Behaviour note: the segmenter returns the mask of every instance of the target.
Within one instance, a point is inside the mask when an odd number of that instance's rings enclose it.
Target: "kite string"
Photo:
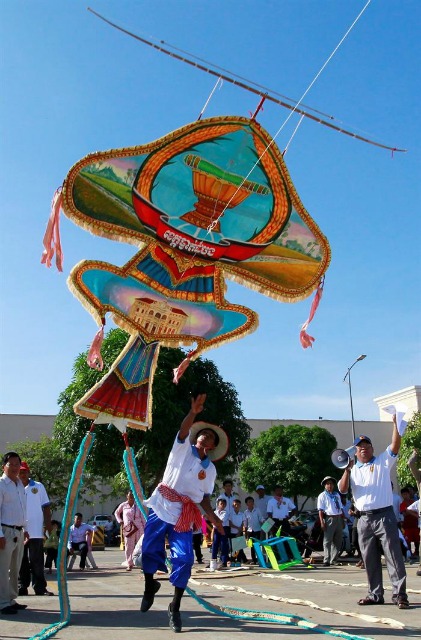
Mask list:
[[[221,88],[223,83],[222,79],[223,78],[219,77],[216,82],[213,88],[200,113],[197,119],[197,121],[201,119],[209,103],[214,93],[218,87]]]
[[[368,0],[365,5],[334,49],[315,76],[304,92],[299,100],[294,106],[284,121],[254,164],[222,211],[219,215],[217,222],[224,214],[226,210],[243,185],[249,178],[254,170],[258,165],[260,161],[272,146],[282,130],[289,121],[292,116],[299,107],[302,102],[319,77],[345,40],[371,2],[371,0]],[[214,226],[213,221],[208,228],[209,233]]]
[[[304,115],[301,115],[301,116],[289,140],[282,153],[283,158],[285,156],[294,137],[298,130],[304,118]]]

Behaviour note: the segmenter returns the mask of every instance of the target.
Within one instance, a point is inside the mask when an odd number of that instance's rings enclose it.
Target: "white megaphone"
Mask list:
[[[336,449],[332,452],[331,456],[331,460],[335,467],[340,469],[344,469],[349,465],[350,459],[355,456],[356,448],[354,445],[346,449]]]

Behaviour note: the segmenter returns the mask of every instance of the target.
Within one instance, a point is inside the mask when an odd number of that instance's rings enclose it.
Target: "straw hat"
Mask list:
[[[199,432],[204,429],[209,429],[213,431],[218,435],[219,441],[216,447],[207,454],[210,460],[215,461],[219,460],[225,457],[227,454],[229,446],[229,439],[225,431],[219,426],[200,421],[193,424],[190,430],[190,440],[193,445],[196,441],[196,437]]]

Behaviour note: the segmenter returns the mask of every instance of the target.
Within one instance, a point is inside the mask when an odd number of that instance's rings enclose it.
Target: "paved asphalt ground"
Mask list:
[[[252,567],[224,572],[211,572],[202,565],[195,565],[190,586],[203,598],[214,606],[229,607],[294,615],[304,618],[317,626],[375,640],[410,638],[421,638],[421,577],[416,576],[417,565],[407,565],[408,577],[408,594],[411,605],[410,610],[400,610],[390,602],[391,598],[390,584],[385,570],[386,604],[382,606],[359,607],[356,600],[366,595],[366,572],[355,567],[355,561],[340,567],[325,568],[317,564],[312,568],[301,566],[280,572]],[[55,636],[58,640],[155,640],[174,637],[174,632],[168,628],[167,608],[171,598],[172,588],[166,576],[162,576],[162,587],[151,610],[145,614],[139,612],[143,583],[140,570],[126,571],[120,564],[124,560],[123,551],[113,548],[95,552],[98,569],[81,572],[77,568],[67,574],[72,612],[71,623]],[[314,629],[308,630],[291,625],[253,620],[237,620],[207,611],[193,597],[185,596],[182,602],[183,633],[196,637],[200,631],[200,640],[249,640],[282,634],[284,639],[300,638],[314,640],[323,637]],[[59,620],[59,600],[57,595],[52,597],[31,595],[17,599],[29,607],[14,616],[0,616],[0,639],[5,640],[18,640],[30,638],[47,626]],[[54,571],[49,577],[48,588],[58,594]]]

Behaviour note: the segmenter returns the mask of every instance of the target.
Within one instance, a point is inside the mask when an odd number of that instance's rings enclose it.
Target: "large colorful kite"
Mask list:
[[[97,422],[113,423],[120,428],[144,428],[150,425],[151,381],[160,345],[194,347],[176,374],[176,381],[190,359],[197,357],[206,350],[244,336],[257,328],[258,315],[247,307],[230,303],[224,296],[228,278],[283,302],[293,302],[304,299],[320,286],[331,257],[328,242],[304,207],[293,185],[281,153],[268,133],[253,119],[229,116],[197,121],[145,145],[90,154],[75,164],[67,176],[55,208],[61,207],[69,218],[94,234],[136,245],[139,250],[125,266],[85,259],[74,267],[68,281],[73,292],[102,327],[109,312],[116,324],[133,336],[107,375],[74,406],[76,412]],[[99,351],[95,344],[90,356],[90,366],[102,366]],[[43,260],[50,264],[52,253],[51,244],[47,240]],[[303,329],[301,338],[304,347],[312,340]],[[50,236],[55,227],[51,221]]]

